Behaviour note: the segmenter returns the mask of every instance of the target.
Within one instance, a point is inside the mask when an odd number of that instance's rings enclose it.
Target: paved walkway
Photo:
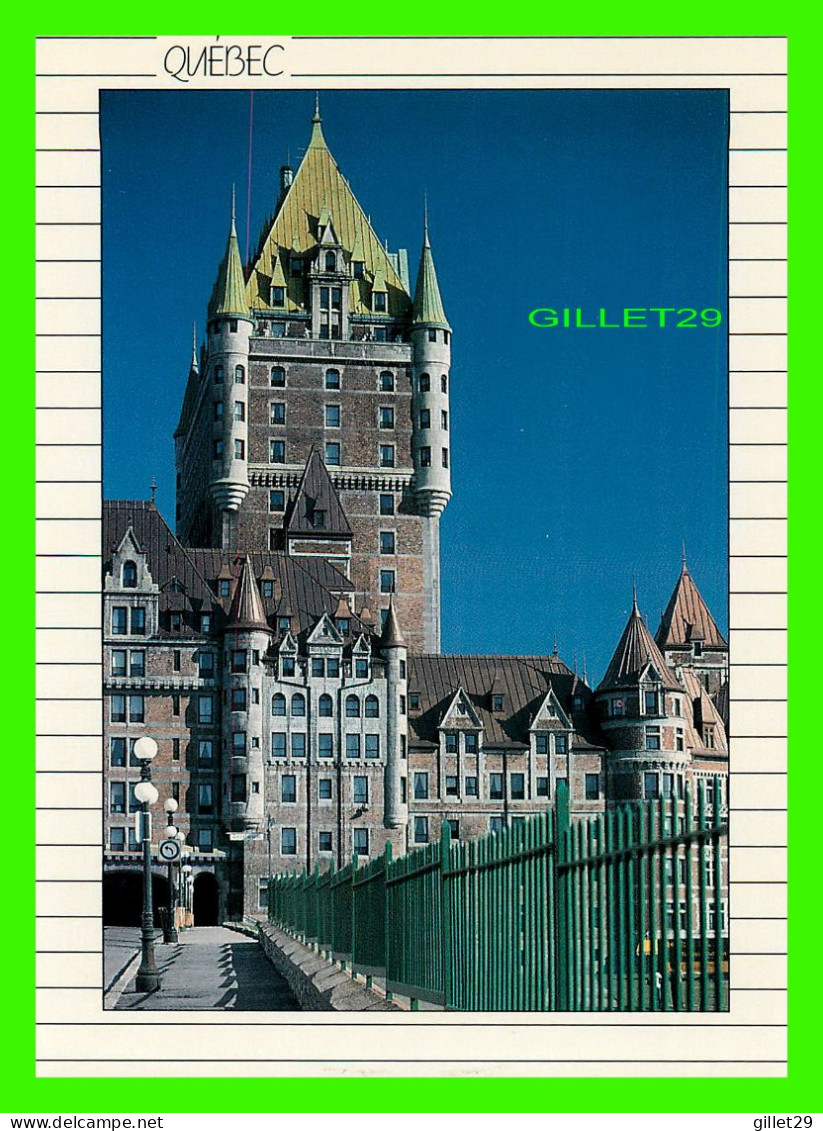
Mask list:
[[[114,1007],[120,1010],[252,1010],[267,1011],[298,1010],[299,1006],[286,983],[265,956],[256,940],[223,927],[196,927],[181,933],[179,944],[155,945],[155,954],[162,981],[161,989],[153,994],[135,993],[133,978]]]
[[[125,970],[135,955],[139,953],[141,948],[141,932],[139,927],[107,926],[104,930],[104,988],[107,992]],[[155,937],[162,938],[162,933],[158,931]]]

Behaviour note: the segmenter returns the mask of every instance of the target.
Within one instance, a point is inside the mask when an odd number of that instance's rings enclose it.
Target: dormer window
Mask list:
[[[649,715],[653,715],[657,714],[657,693],[654,691],[646,691],[644,695],[645,713]]]
[[[504,699],[503,695],[497,694],[493,694],[491,698],[492,700],[491,706],[493,712],[498,713],[504,711]]]
[[[271,289],[271,305],[274,307],[283,307],[285,304],[285,288],[282,286],[273,286]]]
[[[129,560],[124,563],[122,569],[122,588],[137,588],[137,567],[134,561]]]
[[[410,693],[409,698],[409,707],[411,711],[416,711],[420,709],[420,697],[419,693]]]
[[[335,623],[337,628],[341,635],[347,635],[350,630],[350,618],[337,618]]]
[[[261,583],[261,594],[263,598],[272,598],[274,594],[274,588],[273,581],[269,580],[263,580]]]
[[[230,596],[230,591],[231,583],[229,579],[220,579],[218,582],[218,592],[219,596],[224,598]]]
[[[325,270],[328,272],[332,272],[336,271],[336,256],[334,252],[327,252],[325,256]]]
[[[296,665],[294,656],[281,656],[281,672],[283,676],[291,677],[295,675],[295,669]]]
[[[375,312],[385,313],[387,309],[387,294],[384,292],[375,292],[373,296],[373,308]]]
[[[326,518],[327,512],[322,509],[315,509],[311,512],[310,521],[313,528],[318,529],[326,528]]]
[[[364,262],[360,260],[356,260],[352,262],[353,278],[360,279],[364,278],[365,268]]]
[[[293,257],[290,264],[291,272],[294,276],[303,276],[303,260],[298,257]]]
[[[445,746],[445,752],[448,754],[457,754],[458,750],[458,734],[455,732],[446,732],[444,736]]]
[[[291,625],[291,616],[280,616],[278,619],[278,629],[282,632],[289,632]]]
[[[467,732],[464,736],[464,748],[466,754],[476,754],[478,751],[478,735],[473,732]]]

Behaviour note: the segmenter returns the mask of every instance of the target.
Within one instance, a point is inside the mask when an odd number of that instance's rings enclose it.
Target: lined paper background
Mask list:
[[[48,1076],[377,1074],[777,1076],[786,1073],[786,48],[784,39],[462,39],[372,39],[282,38],[284,75],[277,80],[194,79],[184,88],[163,73],[163,56],[174,41],[191,45],[193,57],[213,39],[42,39],[37,45],[37,1073]],[[98,93],[102,89],[219,89],[221,85],[296,88],[540,87],[729,88],[731,105],[729,196],[731,790],[730,1013],[722,1015],[634,1015],[524,1014],[372,1015],[212,1013],[103,1013],[101,948],[102,756],[100,579],[101,447],[100,172]]]

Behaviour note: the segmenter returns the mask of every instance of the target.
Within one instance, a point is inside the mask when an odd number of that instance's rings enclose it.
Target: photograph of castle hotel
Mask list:
[[[528,322],[533,307],[725,307],[726,102],[722,92],[369,92],[230,94],[106,92],[101,106],[104,170],[104,369],[106,485],[103,509],[104,919],[109,928],[135,928],[144,908],[140,809],[152,809],[153,915],[162,909],[169,947],[199,928],[266,920],[272,876],[335,872],[440,846],[445,821],[450,841],[526,845],[529,823],[567,804],[571,826],[648,801],[663,838],[692,828],[676,815],[687,797],[725,815],[728,760],[726,329],[540,329]],[[686,904],[728,884],[719,836],[696,838],[694,881],[677,844],[660,855],[662,912],[679,948]],[[415,221],[412,250],[394,249],[368,213],[386,190]],[[659,950],[645,928],[626,950],[652,963]],[[703,932],[725,936],[726,900]],[[197,318],[187,369],[179,347]],[[585,210],[595,197],[605,202],[599,220]],[[251,205],[267,191],[259,222]]]

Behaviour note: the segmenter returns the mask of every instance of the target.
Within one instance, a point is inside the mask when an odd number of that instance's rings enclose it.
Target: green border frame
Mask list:
[[[817,765],[801,766],[800,760],[817,758],[814,742],[790,758],[789,1021],[789,1072],[786,1078],[681,1077],[677,1078],[428,1078],[424,1089],[407,1079],[376,1078],[318,1079],[276,1078],[276,1091],[240,1084],[228,1090],[224,1078],[158,1078],[159,1089],[136,1089],[129,1078],[38,1079],[34,1077],[34,858],[33,657],[33,546],[22,532],[33,532],[33,414],[7,432],[8,460],[21,481],[7,499],[16,512],[3,530],[7,602],[0,683],[6,731],[4,807],[6,898],[2,938],[6,989],[2,997],[6,1036],[4,1106],[18,1113],[89,1113],[143,1111],[242,1113],[279,1108],[281,1112],[807,1112],[819,1107],[818,1022],[820,1001],[818,935],[813,926],[820,887],[815,849]],[[817,296],[819,182],[815,175],[819,144],[819,36],[809,4],[791,0],[777,8],[760,0],[731,0],[722,10],[668,9],[642,0],[628,8],[593,0],[580,10],[533,5],[503,10],[485,0],[446,10],[432,0],[422,0],[408,13],[398,7],[373,11],[378,34],[467,35],[788,36],[790,52],[791,283],[792,295],[790,462],[792,522],[790,528],[790,722],[792,736],[810,716],[815,669],[810,626],[817,570],[806,539],[806,512],[819,511],[815,443],[820,406],[812,336],[821,318],[812,306]],[[150,0],[134,18],[96,0],[71,16],[51,1],[6,19],[5,94],[6,189],[15,199],[6,209],[6,319],[19,321],[19,274],[34,283],[33,226],[34,140],[30,96],[34,71],[34,37],[38,34],[181,34],[209,34],[228,29],[225,6],[208,0],[176,7],[171,29],[168,6]],[[364,26],[372,11],[328,7],[323,13],[322,33],[348,35]],[[259,36],[263,19],[245,15],[240,25]],[[34,373],[34,333],[24,336]],[[285,33],[272,27],[271,38]]]

